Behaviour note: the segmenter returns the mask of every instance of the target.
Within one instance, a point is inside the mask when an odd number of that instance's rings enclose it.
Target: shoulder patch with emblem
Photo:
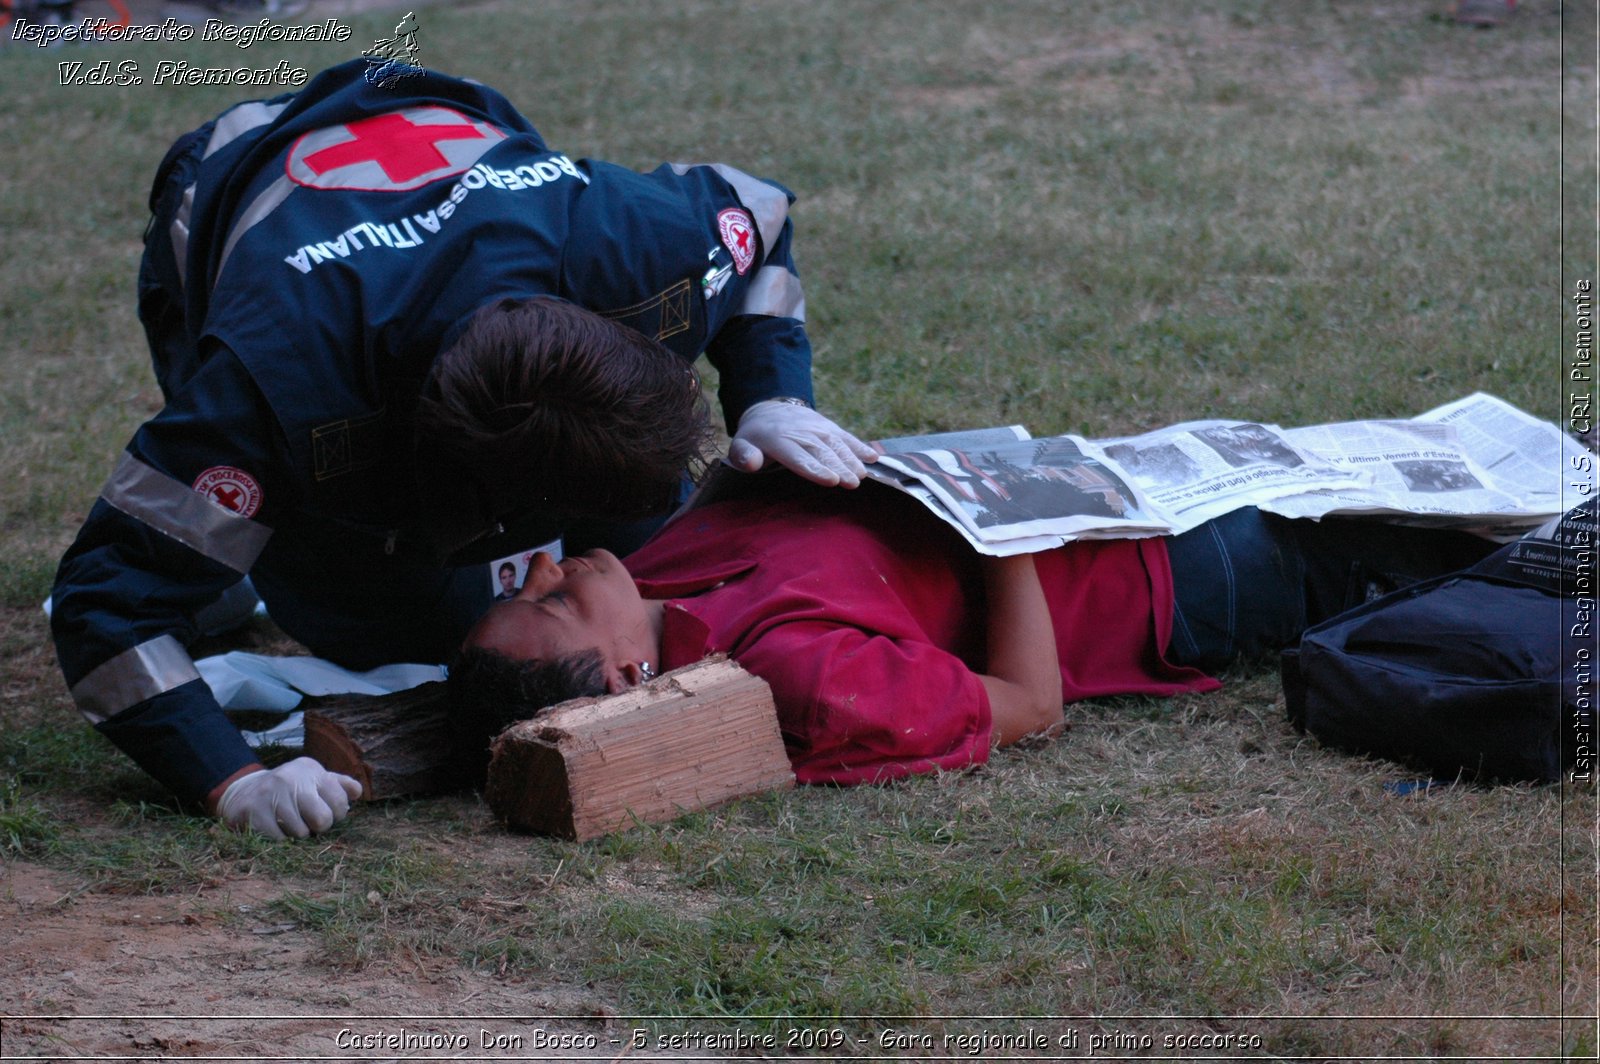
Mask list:
[[[218,506],[247,518],[252,517],[259,509],[263,500],[263,493],[257,481],[249,474],[238,468],[229,466],[214,466],[202,472],[193,483],[193,490],[205,496]]]
[[[755,258],[756,231],[751,216],[741,208],[726,208],[719,213],[717,219],[720,238],[732,255],[737,272],[742,276],[748,271]]]

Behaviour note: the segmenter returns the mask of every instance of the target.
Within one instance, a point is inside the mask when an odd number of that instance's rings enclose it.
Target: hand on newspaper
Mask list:
[[[774,399],[756,403],[744,412],[729,449],[728,461],[744,472],[756,472],[769,457],[809,480],[825,486],[857,487],[865,473],[864,462],[876,461],[876,452],[826,417],[797,401]]]

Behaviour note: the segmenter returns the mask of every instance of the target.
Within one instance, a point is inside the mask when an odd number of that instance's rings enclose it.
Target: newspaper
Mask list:
[[[1028,432],[1021,424],[916,436],[897,437],[874,442],[870,445],[881,454],[934,451],[944,448],[983,449],[1030,439]],[[724,459],[709,469],[669,521],[700,507],[740,497],[753,489],[759,478],[744,475]],[[940,499],[913,476],[893,473],[888,466],[868,466],[869,476],[918,499],[935,515],[966,533],[958,518]],[[1031,549],[1047,549],[1056,543],[1041,543]]]
[[[1501,399],[1480,392],[1421,414],[1413,420],[1453,426],[1464,452],[1488,473],[1491,483],[1502,491],[1525,498],[1529,505],[1558,515],[1576,503],[1562,491],[1567,480],[1580,471],[1591,469],[1594,460],[1579,442],[1553,424],[1535,418]]]
[[[1069,435],[1032,439],[1021,426],[878,441],[879,458],[868,475],[916,497],[982,553],[1001,556],[1043,550],[1079,538],[1122,538],[1180,533],[1239,507],[1255,506],[1287,516],[1384,515],[1391,520],[1466,528],[1509,539],[1563,512],[1562,471],[1587,453],[1560,430],[1490,395],[1479,393],[1407,420],[1348,422],[1289,429],[1260,422],[1216,420],[1187,422],[1133,437],[1095,440]]]
[[[1169,523],[1140,489],[1089,442],[1073,435],[1041,439],[1011,440],[984,445],[924,446],[919,450],[899,450],[899,441],[884,441],[877,445],[884,453],[868,470],[868,476],[910,490],[957,528],[976,547],[986,553],[1009,554],[1047,549],[1078,536],[1137,536],[1163,534]]]
[[[1293,446],[1279,427],[1253,422],[1209,420],[1181,424],[1135,437],[1095,441],[1072,435],[974,445],[940,436],[922,438],[916,451],[899,439],[874,444],[883,454],[868,475],[910,491],[961,532],[982,553],[1005,555],[1048,549],[1077,538],[1126,538],[1177,533],[1260,498],[1319,487],[1335,488],[1359,485],[1361,476],[1330,464]]]
[[[1520,497],[1495,489],[1490,475],[1459,446],[1456,430],[1447,425],[1403,421],[1345,422],[1292,430],[1291,437],[1303,446],[1328,455],[1331,461],[1366,473],[1366,484],[1341,491],[1318,491],[1261,502],[1261,508],[1290,517],[1320,517],[1328,513],[1442,516],[1467,524],[1487,513],[1519,514],[1524,506]]]
[[[1577,440],[1492,395],[1476,393],[1402,422],[1355,422],[1293,430],[1295,441],[1344,463],[1363,467],[1371,477],[1367,486],[1355,492],[1315,493],[1266,501],[1261,508],[1290,517],[1318,517],[1327,514],[1385,514],[1403,522],[1462,527],[1498,539],[1514,538],[1580,500],[1563,500],[1562,484],[1566,470],[1586,469],[1592,460]]]
[[[946,432],[931,435],[900,437],[874,441],[870,444],[881,456],[914,455],[913,464],[920,464],[918,458],[947,451],[963,453],[1005,447],[1016,442],[1032,440],[1024,426],[1012,425],[1007,427]],[[926,487],[916,474],[899,470],[898,462],[880,457],[880,461],[867,467],[868,478],[887,484],[919,500],[933,514],[954,528],[977,547],[972,538],[972,528],[961,520],[959,507],[952,507],[945,497]],[[1013,554],[1052,549],[1061,542],[1058,537],[1016,535],[1007,540]]]
[[[1237,508],[1285,494],[1350,487],[1361,484],[1361,476],[1293,443],[1285,430],[1274,424],[1218,420],[1187,422],[1134,437],[1101,442],[1108,457],[1128,469],[1130,476],[1150,493],[1169,518],[1170,533],[1180,533]]]

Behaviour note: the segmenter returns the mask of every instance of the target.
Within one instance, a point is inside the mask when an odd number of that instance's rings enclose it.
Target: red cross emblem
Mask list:
[[[247,518],[253,516],[259,509],[264,496],[259,485],[251,475],[235,467],[216,466],[202,472],[192,486],[195,491],[205,496],[218,506]]]
[[[404,191],[466,171],[506,135],[493,126],[445,107],[408,108],[314,131],[301,137],[292,148],[285,165],[288,176],[299,185],[327,189]]]
[[[721,241],[732,254],[737,272],[742,275],[748,271],[755,258],[755,234],[754,225],[750,215],[742,209],[728,208],[719,213],[717,219]]]

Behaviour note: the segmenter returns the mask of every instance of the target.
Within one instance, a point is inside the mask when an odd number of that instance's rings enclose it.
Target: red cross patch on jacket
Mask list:
[[[506,136],[498,128],[445,107],[425,106],[407,108],[307,133],[293,145],[285,165],[288,176],[299,185],[316,188],[373,191],[406,191],[464,172]]]

